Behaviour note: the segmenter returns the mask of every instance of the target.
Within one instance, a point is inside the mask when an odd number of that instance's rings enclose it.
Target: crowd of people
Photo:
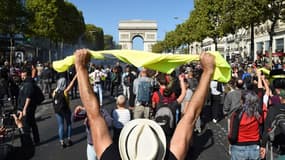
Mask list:
[[[65,101],[59,105],[66,105],[60,109],[56,109],[58,104],[53,101],[54,108],[58,126],[59,145],[64,148],[72,145],[72,114],[76,117],[82,116],[85,120],[87,139],[87,146],[86,151],[88,160],[95,159],[131,159],[145,158],[150,159],[184,159],[187,155],[193,132],[202,133],[205,122],[200,114],[206,105],[212,109],[210,117],[213,124],[219,123],[222,119],[227,119],[229,136],[229,152],[232,160],[245,159],[262,159],[270,155],[271,159],[284,158],[285,148],[285,140],[282,130],[277,127],[284,119],[276,120],[285,110],[285,74],[281,65],[275,66],[275,70],[269,75],[261,71],[256,63],[244,65],[232,63],[232,79],[227,83],[222,83],[211,79],[214,71],[214,56],[203,52],[200,57],[200,62],[185,64],[171,74],[162,73],[144,68],[137,68],[132,65],[122,65],[118,62],[113,66],[104,66],[95,64],[89,61],[89,52],[83,49],[75,51],[75,65],[70,67],[68,71],[60,74],[54,72],[49,63],[42,64],[38,62],[34,64],[27,63],[20,67],[9,66],[7,62],[1,67],[0,82],[0,109],[3,114],[5,98],[13,104],[15,113],[19,115],[14,117],[18,125],[21,120],[21,126],[17,125],[25,136],[29,141],[23,140],[23,145],[30,145],[35,146],[40,145],[40,137],[34,114],[37,106],[34,85],[38,85],[46,96],[55,100],[61,92]],[[114,110],[109,114],[104,108],[104,96],[107,92],[116,100]],[[82,104],[72,111],[70,104],[70,98],[77,98],[79,92]],[[237,136],[233,142],[232,137],[235,131]],[[65,135],[64,126],[66,120],[67,129]],[[147,139],[149,148],[144,147]],[[56,87],[52,89],[52,83],[56,83]],[[280,77],[271,79],[276,75]],[[273,122],[279,124],[272,126]],[[235,116],[238,112],[240,116]],[[274,134],[276,129],[278,133]]]

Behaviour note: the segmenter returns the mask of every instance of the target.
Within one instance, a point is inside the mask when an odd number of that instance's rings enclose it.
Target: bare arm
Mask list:
[[[72,80],[64,91],[66,95],[70,90],[71,90],[77,78],[77,73],[73,78]]]
[[[271,96],[271,91],[269,87],[268,82],[265,77],[266,76],[262,75],[261,78],[264,85],[265,90],[265,94],[269,96]]]
[[[177,99],[177,101],[180,105],[181,104],[186,94],[186,86],[184,80],[184,76],[185,78],[184,74],[180,74],[182,75],[179,75],[179,79],[180,83],[181,93]]]
[[[204,104],[204,102],[207,96],[210,80],[211,80],[214,69],[214,56],[209,54],[203,53],[202,52],[200,59],[201,63],[203,67],[203,72],[198,86],[192,97],[190,102],[187,107],[188,108],[185,113],[181,120],[179,122],[177,126],[170,144],[170,150],[175,156],[178,160],[180,160],[184,159],[187,153],[191,137],[192,137],[193,128],[195,125],[196,120],[198,117],[201,111]]]
[[[26,99],[23,109],[23,116],[26,116],[28,106],[30,105],[31,101],[31,99],[30,98],[26,98]]]
[[[99,110],[100,108],[99,103],[97,99],[89,82],[88,72],[86,68],[90,55],[86,49],[80,49],[82,50],[78,50],[74,53],[75,57],[75,65],[77,73],[78,83],[81,100],[86,110],[91,130],[91,134],[95,151],[99,159],[101,158],[102,154],[105,150],[112,142],[111,136],[110,136],[108,128],[104,119],[101,115]]]

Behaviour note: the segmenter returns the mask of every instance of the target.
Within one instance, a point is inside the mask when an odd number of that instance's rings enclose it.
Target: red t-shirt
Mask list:
[[[260,116],[260,120],[257,120],[255,116],[249,117],[248,117],[246,113],[244,113],[240,122],[238,138],[238,142],[255,142],[259,141],[260,137],[259,132],[259,123],[263,122],[262,121],[262,119]]]
[[[157,92],[154,92],[152,98],[152,102],[155,102],[153,103],[158,104],[160,99],[160,98]],[[175,101],[176,99],[175,93],[173,93],[169,96],[171,97],[168,97],[168,100],[170,103]],[[162,96],[163,94],[164,88],[160,88],[159,91],[161,94]]]

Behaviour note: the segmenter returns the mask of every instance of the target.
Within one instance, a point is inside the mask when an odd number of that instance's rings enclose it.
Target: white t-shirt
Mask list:
[[[115,109],[112,113],[113,122],[113,126],[116,128],[123,128],[125,124],[129,122],[131,119],[130,111],[127,109]]]

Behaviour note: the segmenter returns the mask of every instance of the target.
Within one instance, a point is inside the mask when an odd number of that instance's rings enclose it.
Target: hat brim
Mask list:
[[[150,159],[164,159],[166,152],[166,138],[162,128],[155,122],[151,120],[147,119],[136,119],[127,123],[122,130],[119,139],[119,148],[120,154],[122,159],[126,160],[130,160],[137,159],[135,160],[143,159],[145,160],[149,158],[146,158],[151,157]],[[146,157],[142,157],[142,156],[147,155]],[[140,152],[145,152],[143,153]]]

